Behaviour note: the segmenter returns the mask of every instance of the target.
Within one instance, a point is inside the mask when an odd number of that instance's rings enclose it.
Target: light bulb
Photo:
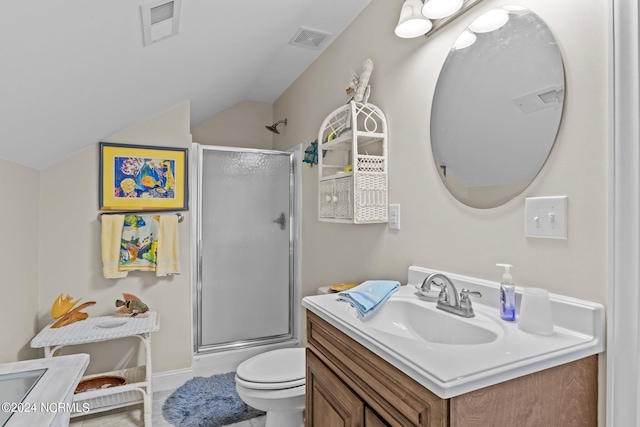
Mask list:
[[[395,29],[395,33],[398,37],[405,38],[414,38],[425,34],[432,28],[432,22],[421,14],[421,8],[422,4],[421,0],[405,0],[405,1],[402,7],[399,21]]]
[[[439,19],[447,17],[452,15],[456,12],[461,8],[463,4],[463,0],[427,0],[424,5],[422,9],[422,13],[425,17],[433,19]]]

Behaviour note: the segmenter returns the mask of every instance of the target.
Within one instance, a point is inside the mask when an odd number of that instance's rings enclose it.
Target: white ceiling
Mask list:
[[[372,0],[182,0],[179,34],[147,47],[143,46],[140,6],[148,0],[40,0],[4,2],[2,11],[0,85],[0,157],[38,169],[44,168],[110,135],[149,118],[184,101],[191,100],[191,123],[195,124],[243,100],[273,102],[313,61],[322,51],[288,45],[289,41],[301,26],[333,34],[326,47]]]

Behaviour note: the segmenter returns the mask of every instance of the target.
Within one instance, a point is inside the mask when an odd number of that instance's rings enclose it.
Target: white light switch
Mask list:
[[[558,196],[556,197],[534,197],[525,199],[525,233],[527,237],[537,237],[567,239],[567,214],[568,196]]]
[[[389,207],[389,228],[392,229],[400,229],[400,205],[398,204],[390,204]]]

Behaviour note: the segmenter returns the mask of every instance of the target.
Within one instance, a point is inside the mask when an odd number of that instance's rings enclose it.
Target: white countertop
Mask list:
[[[5,425],[7,427],[40,426],[64,426],[68,425],[70,413],[67,406],[71,405],[72,397],[76,387],[89,363],[89,354],[76,354],[51,358],[45,358],[0,364],[0,375],[42,369],[47,370],[31,390]],[[6,402],[10,404],[20,402]]]
[[[441,344],[411,339],[403,336],[401,328],[382,330],[370,319],[361,320],[355,316],[348,303],[337,301],[337,295],[333,294],[304,297],[302,305],[319,316],[411,377],[441,398],[448,398],[603,352],[605,347],[604,309],[602,305],[551,294],[554,323],[554,334],[550,336],[541,336],[521,331],[514,322],[505,322],[500,319],[498,307],[498,283],[445,273],[454,283],[459,292],[463,287],[483,292],[484,298],[473,301],[476,317],[462,320],[490,330],[497,335],[497,340],[484,344],[463,345]],[[408,285],[400,288],[389,300],[428,305],[430,309],[436,310],[435,303],[419,300],[414,285]],[[409,282],[419,283],[430,273],[438,271],[415,267],[410,267]],[[438,324],[430,325],[425,323],[424,328],[437,328]],[[385,310],[384,304],[376,310]]]

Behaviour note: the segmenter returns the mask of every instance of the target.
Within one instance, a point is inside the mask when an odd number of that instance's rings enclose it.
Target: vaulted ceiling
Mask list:
[[[144,47],[140,5],[147,0],[35,0],[3,3],[0,49],[0,157],[37,169],[42,169],[111,135],[187,100],[191,102],[192,125],[197,123],[243,100],[273,102],[368,4],[369,0],[182,0],[179,34]],[[318,50],[288,44],[300,27],[333,34]]]

